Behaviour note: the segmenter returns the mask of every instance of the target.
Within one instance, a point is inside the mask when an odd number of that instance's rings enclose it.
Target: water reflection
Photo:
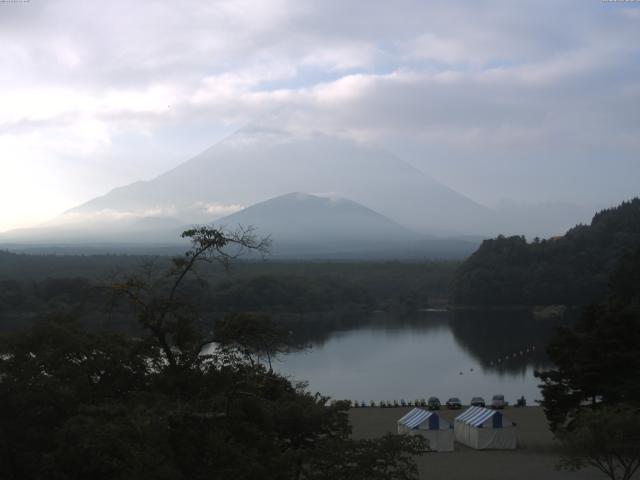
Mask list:
[[[445,400],[450,396],[461,396],[465,402],[475,395],[490,397],[496,393],[504,393],[512,402],[522,394],[532,400],[540,397],[533,371],[549,365],[543,350],[557,321],[535,319],[529,314],[509,312],[468,312],[428,312],[412,315],[399,319],[381,313],[368,317],[344,318],[339,329],[319,328],[317,322],[292,326],[294,336],[311,344],[311,350],[289,355],[282,359],[278,366],[281,371],[297,379],[304,379],[310,381],[310,388],[335,397],[363,400],[412,399],[435,395]]]
[[[546,346],[555,328],[560,325],[566,324],[568,321],[548,319],[536,319],[530,312],[520,311],[457,311],[451,314],[450,326],[458,344],[468,352],[483,368],[493,370],[505,374],[523,374],[528,368],[541,369],[549,366],[549,362],[545,352]]]

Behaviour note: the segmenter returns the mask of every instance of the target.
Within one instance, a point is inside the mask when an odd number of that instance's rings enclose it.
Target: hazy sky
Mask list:
[[[0,230],[36,223],[119,185],[150,178],[187,159],[247,123],[272,116],[275,111],[284,127],[328,132],[378,142],[446,184],[488,206],[505,197],[523,201],[565,201],[590,205],[612,203],[640,193],[640,3],[593,0],[346,1],[258,0],[223,1],[33,0],[0,4]]]

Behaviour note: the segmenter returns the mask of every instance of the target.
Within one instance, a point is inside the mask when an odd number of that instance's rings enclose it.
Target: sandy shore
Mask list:
[[[565,479],[588,480],[607,479],[602,473],[594,469],[583,470],[578,472],[559,471],[554,468],[559,458],[554,451],[555,441],[540,407],[528,407],[524,408],[508,408],[504,410],[504,416],[518,424],[518,449],[514,451],[476,451],[456,443],[454,452],[444,453],[428,453],[418,458],[418,462],[421,478],[435,480],[456,480],[460,479],[485,480],[503,479],[526,480]],[[411,408],[359,408],[350,410],[350,419],[353,429],[353,438],[373,438],[389,432],[396,433],[396,421]],[[443,409],[439,412],[442,417],[451,422],[460,412]],[[633,478],[640,478],[639,474]]]

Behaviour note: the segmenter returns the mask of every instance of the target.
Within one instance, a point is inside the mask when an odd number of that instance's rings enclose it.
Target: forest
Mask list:
[[[396,262],[321,262],[245,261],[238,259],[226,270],[217,265],[202,265],[198,277],[185,282],[184,288],[193,303],[212,321],[227,313],[246,312],[269,314],[280,320],[336,322],[343,318],[351,320],[376,310],[382,310],[401,316],[421,308],[446,305],[449,300],[449,285],[458,262],[448,261]],[[144,271],[149,273],[163,269],[171,262],[170,257],[115,255],[64,256],[56,255],[32,255],[0,252],[0,329],[9,330],[28,325],[36,319],[55,313],[72,313],[86,325],[94,327],[108,326],[117,330],[132,329],[130,306],[113,296],[112,284],[129,273]]]
[[[484,241],[475,253],[462,263],[455,273],[452,285],[452,298],[457,305],[493,306],[498,305],[563,305],[582,306],[605,298],[608,285],[608,278],[620,258],[640,246],[640,198],[635,198],[616,207],[597,212],[589,225],[578,225],[567,232],[564,236],[545,239],[534,238],[530,243],[522,236],[501,236]]]

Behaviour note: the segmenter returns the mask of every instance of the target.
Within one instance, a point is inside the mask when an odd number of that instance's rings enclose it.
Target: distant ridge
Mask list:
[[[356,202],[342,198],[328,198],[297,192],[279,196],[253,205],[233,214],[219,219],[217,223],[231,227],[238,225],[252,225],[260,232],[268,232],[276,242],[310,242],[315,243],[338,242],[386,242],[417,240],[421,236],[392,221],[386,217]]]
[[[271,256],[275,258],[308,259],[371,259],[463,258],[476,248],[478,241],[458,238],[438,239],[411,231],[371,209],[350,200],[333,196],[325,197],[298,192],[294,192],[263,201],[217,220],[214,225],[231,231],[240,226],[254,228],[257,236],[270,236],[272,241]],[[38,253],[125,253],[173,254],[184,250],[185,242],[180,240],[180,233],[191,225],[181,225],[174,219],[143,218],[135,220],[122,220],[105,227],[86,231],[63,228],[33,229],[13,232],[14,236],[0,236],[0,242],[14,251]]]
[[[470,254],[477,245],[477,241],[453,238],[437,239],[413,232],[372,210],[349,199],[317,196],[299,192],[293,192],[258,203],[221,219],[217,223],[231,229],[238,225],[253,225],[258,234],[270,233],[272,241],[272,256],[276,258],[339,259],[407,259],[430,258],[462,258]]]

